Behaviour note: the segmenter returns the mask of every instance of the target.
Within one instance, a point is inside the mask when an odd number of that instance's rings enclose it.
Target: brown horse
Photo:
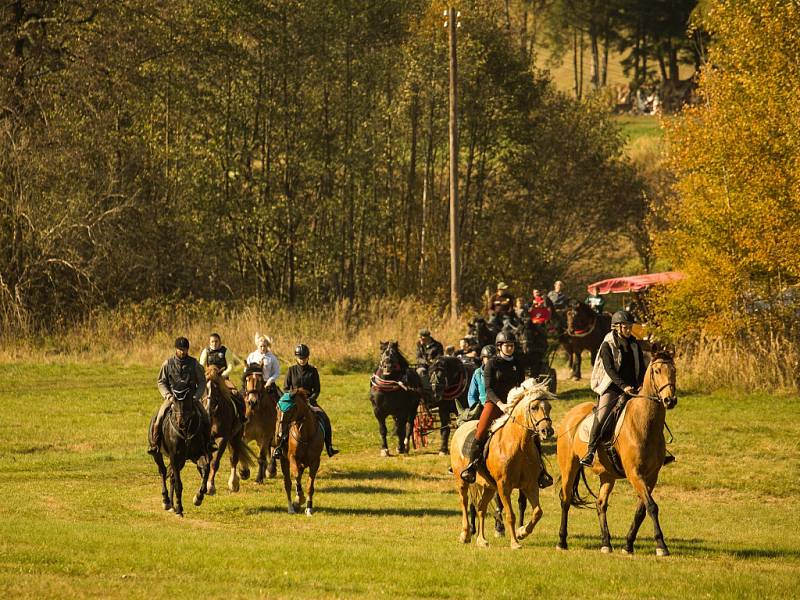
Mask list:
[[[281,417],[293,419],[289,434],[288,447],[281,457],[281,466],[288,503],[288,513],[294,514],[300,510],[302,504],[306,503],[305,515],[312,516],[315,478],[320,465],[320,459],[324,443],[324,436],[321,423],[317,418],[308,401],[308,392],[304,389],[293,390],[295,407]],[[304,496],[301,482],[302,475],[307,467],[309,471],[309,477]],[[294,480],[296,495],[292,502],[291,479]]]
[[[247,373],[245,380],[245,407],[247,421],[245,425],[244,438],[246,442],[255,441],[259,445],[258,463],[259,467],[255,483],[263,484],[266,475],[273,479],[276,472],[274,460],[270,461],[268,469],[268,458],[272,454],[271,450],[276,444],[275,438],[277,423],[277,404],[278,394],[277,389],[274,385],[267,389],[264,384],[263,373],[260,371]],[[250,474],[243,470],[243,477]]]
[[[659,508],[651,496],[667,452],[663,433],[666,411],[677,405],[675,366],[670,354],[658,351],[646,371],[642,390],[628,401],[625,415],[613,444],[620,458],[625,475],[617,472],[601,443],[592,469],[600,478],[600,489],[597,496],[596,507],[601,530],[601,552],[608,553],[612,551],[611,540],[606,518],[608,499],[617,479],[627,478],[640,499],[626,540],[625,553],[633,553],[636,536],[646,512],[653,520],[657,555],[664,556],[669,554],[659,522]],[[583,506],[587,504],[578,494],[578,484],[584,471],[578,460],[587,452],[587,443],[582,441],[576,432],[584,418],[592,412],[594,403],[588,402],[572,407],[558,427],[557,455],[561,476],[561,488],[560,492],[562,515],[558,549],[567,550],[567,534],[568,512],[571,505]]]
[[[237,465],[247,472],[254,462],[255,456],[244,440],[243,436],[244,430],[239,413],[240,409],[235,404],[226,380],[222,377],[217,366],[212,365],[205,368],[206,386],[206,393],[203,401],[210,418],[211,428],[211,435],[217,442],[218,450],[213,453],[210,471],[206,488],[206,493],[213,496],[216,492],[215,477],[222,457],[228,445],[231,446],[230,456],[231,472],[228,482],[228,489],[233,492],[238,492],[240,485]]]
[[[552,422],[550,418],[550,400],[556,397],[547,390],[547,386],[529,379],[508,394],[509,417],[505,424],[491,437],[485,468],[492,480],[487,478],[487,473],[483,469],[479,469],[476,483],[470,486],[461,479],[460,474],[470,460],[464,456],[464,444],[477,427],[477,420],[462,424],[455,433],[450,450],[451,464],[461,501],[462,517],[462,529],[459,540],[463,543],[470,543],[471,537],[468,508],[471,499],[477,510],[477,546],[487,547],[484,524],[486,510],[496,491],[503,506],[506,529],[511,535],[511,548],[521,548],[519,541],[531,534],[543,513],[539,500],[538,480],[541,469],[541,457],[535,436],[546,437],[548,429],[552,432]],[[511,491],[518,488],[533,506],[531,521],[525,526],[515,529],[515,517],[511,504]]]
[[[599,315],[590,307],[582,302],[573,302],[567,310],[564,316],[566,325],[565,331],[561,338],[561,342],[569,357],[569,365],[572,370],[571,378],[577,381],[581,380],[581,359],[583,351],[589,351],[592,365],[604,338],[609,332],[611,328],[610,316],[606,314]]]

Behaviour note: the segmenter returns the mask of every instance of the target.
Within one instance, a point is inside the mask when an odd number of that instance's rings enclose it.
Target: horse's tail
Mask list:
[[[245,440],[243,435],[235,437],[231,444],[235,445],[238,455],[238,464],[240,468],[247,469],[251,469],[257,463],[257,456],[247,443]]]
[[[584,508],[594,505],[587,497],[581,495],[579,491],[580,482],[583,481],[584,486],[591,496],[596,499],[597,497],[589,485],[586,478],[584,466],[579,464],[578,471],[572,485],[572,492],[570,500],[570,505],[579,508]],[[559,497],[562,503],[564,499],[562,486],[559,489]]]

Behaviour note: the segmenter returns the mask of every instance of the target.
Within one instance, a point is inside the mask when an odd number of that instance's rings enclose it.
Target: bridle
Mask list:
[[[638,396],[649,400],[661,404],[667,409],[673,408],[677,403],[676,384],[670,381],[669,381],[656,389],[656,394],[647,396]],[[673,361],[662,358],[652,361],[648,369],[650,377],[650,383],[652,388],[656,388],[655,373],[652,367],[656,364],[670,365],[674,368]],[[670,388],[669,395],[663,397],[661,393],[666,388]]]

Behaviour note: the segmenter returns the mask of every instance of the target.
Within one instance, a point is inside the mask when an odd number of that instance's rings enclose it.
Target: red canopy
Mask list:
[[[670,283],[683,279],[686,274],[676,271],[638,275],[618,278],[612,278],[589,284],[586,289],[591,293],[594,287],[599,288],[599,294],[634,292],[644,290],[653,285]]]

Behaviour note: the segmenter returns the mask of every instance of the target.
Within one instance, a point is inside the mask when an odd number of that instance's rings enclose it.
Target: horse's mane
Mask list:
[[[551,400],[555,400],[556,396],[548,390],[546,383],[540,383],[532,378],[528,378],[519,386],[512,389],[509,393],[507,399],[508,413],[512,414],[520,407],[526,407],[531,403],[535,401],[544,399]]]
[[[230,391],[223,378],[219,369],[216,365],[210,365],[205,368],[205,375],[206,379],[212,381],[217,387],[220,393],[225,400],[230,401],[232,400]]]
[[[388,349],[391,345],[397,353],[399,360],[399,365],[402,370],[406,370],[410,368],[410,365],[400,349],[398,341],[392,340],[386,343]]]

